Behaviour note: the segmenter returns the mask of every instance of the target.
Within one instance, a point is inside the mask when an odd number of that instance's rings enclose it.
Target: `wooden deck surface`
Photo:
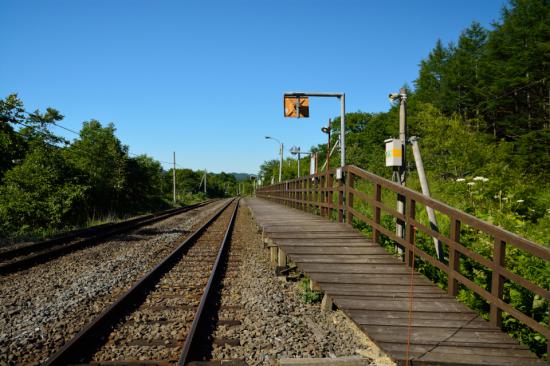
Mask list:
[[[264,231],[264,235],[270,239],[286,253],[288,258],[303,272],[320,286],[347,315],[394,361],[401,362],[405,359],[408,332],[411,271],[404,264],[348,225],[339,223],[262,199],[252,198],[246,200],[256,222]],[[409,356],[413,365],[547,365],[526,348],[497,328],[492,326],[473,311],[439,288],[421,274],[415,273],[413,277],[413,306]]]

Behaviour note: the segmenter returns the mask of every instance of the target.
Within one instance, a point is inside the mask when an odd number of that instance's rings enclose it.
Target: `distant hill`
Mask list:
[[[244,173],[229,173],[229,174],[234,176],[237,180],[238,181],[248,180],[252,174]]]

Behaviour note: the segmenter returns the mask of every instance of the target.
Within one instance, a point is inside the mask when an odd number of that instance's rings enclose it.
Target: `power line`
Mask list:
[[[51,124],[55,125],[55,126],[63,129],[76,135],[80,136],[80,133],[67,127],[66,127],[55,122],[51,122]],[[35,129],[39,128],[37,126],[33,126],[19,121],[11,121],[11,122],[22,125],[29,128]],[[160,163],[166,164],[173,165],[173,162],[170,162],[156,159],[154,159]],[[147,154],[138,154],[132,153],[128,151],[128,155],[131,155],[137,157],[144,155],[147,156]],[[181,168],[185,168],[185,167],[181,165],[176,163],[176,167],[177,166]],[[23,112],[29,115],[31,115],[32,114],[26,111],[24,109]],[[58,147],[58,146],[47,143],[45,143],[53,147]]]

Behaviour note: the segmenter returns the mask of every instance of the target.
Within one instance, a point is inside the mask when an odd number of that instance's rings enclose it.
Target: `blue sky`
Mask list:
[[[427,56],[438,38],[446,42],[456,40],[461,31],[476,20],[487,27],[498,18],[505,1],[491,0],[433,1],[332,1],[314,0],[150,1],[123,0],[111,1],[48,1],[2,0],[0,4],[0,39],[2,46],[0,61],[0,98],[16,91],[30,110],[52,106],[66,116],[60,124],[78,131],[83,121],[95,118],[104,123],[115,122],[118,137],[136,154],[144,153],[163,161],[170,161],[175,150],[179,166],[212,171],[256,172],[263,161],[277,157],[277,144],[263,139],[265,135],[275,136],[285,143],[285,155],[292,144],[306,149],[326,140],[319,128],[339,113],[338,100],[314,99],[310,101],[310,119],[283,119],[282,96],[284,90],[346,92],[347,111],[383,112],[389,108],[387,94],[416,79],[419,61]],[[75,136],[61,129],[55,132],[72,140]]]

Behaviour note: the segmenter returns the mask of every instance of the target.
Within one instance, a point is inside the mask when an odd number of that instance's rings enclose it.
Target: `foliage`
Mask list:
[[[299,286],[301,294],[302,299],[306,304],[310,304],[319,303],[322,299],[322,293],[320,292],[311,290],[310,285],[311,280],[309,278],[305,277],[300,280]]]
[[[2,232],[21,234],[36,228],[46,229],[69,227],[78,223],[85,219],[85,214],[80,208],[86,201],[89,187],[81,181],[77,169],[66,160],[58,148],[42,144],[32,147],[21,164],[17,165],[6,173],[4,180],[4,184],[0,189],[0,208],[1,228]]]

